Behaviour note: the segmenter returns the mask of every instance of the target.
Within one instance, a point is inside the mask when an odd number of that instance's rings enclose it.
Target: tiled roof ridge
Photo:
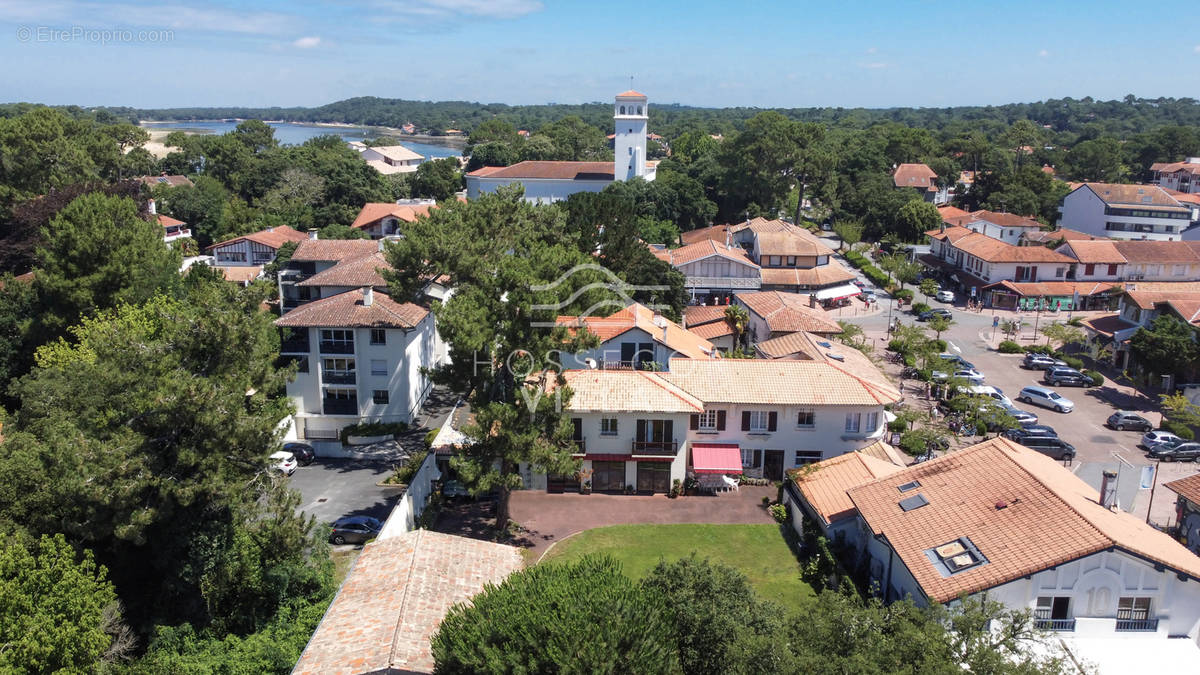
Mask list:
[[[883,389],[878,384],[869,382],[860,376],[839,365],[825,361],[827,365],[841,372],[859,383],[867,392],[871,396],[879,403],[884,403],[891,402],[890,397],[885,398],[881,398],[881,392],[878,390]],[[853,348],[848,346],[846,348]]]
[[[655,373],[651,373],[644,371],[634,371],[660,388],[674,396],[689,406],[696,407],[698,411],[703,412],[705,403],[700,397],[688,391],[681,386],[669,382],[661,378]],[[693,399],[689,401],[678,392],[683,392]],[[696,406],[696,402],[700,403],[699,407]]]
[[[409,560],[408,569],[404,577],[404,592],[398,608],[396,623],[393,630],[388,659],[389,668],[395,665],[397,660],[396,650],[407,615],[405,611],[413,585],[412,582],[421,543],[423,539],[425,530],[423,528],[415,530],[411,537],[412,554]]]

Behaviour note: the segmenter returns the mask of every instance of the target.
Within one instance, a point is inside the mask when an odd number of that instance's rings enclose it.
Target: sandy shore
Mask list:
[[[406,141],[444,146],[460,150],[466,146],[467,137],[453,136],[408,135],[398,128],[338,123],[299,122],[285,122],[274,119],[273,123],[282,124],[292,124],[302,126],[345,129],[367,129],[381,136],[394,136]],[[165,129],[157,129],[143,125],[170,123],[187,123],[187,121],[157,120],[140,120],[138,124],[150,134],[150,140],[142,147],[160,160],[175,149],[162,143],[170,132],[182,130],[177,128]],[[191,134],[196,132],[184,131]]]

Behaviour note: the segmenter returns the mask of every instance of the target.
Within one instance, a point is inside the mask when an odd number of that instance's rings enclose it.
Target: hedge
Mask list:
[[[1075,357],[1063,355],[1064,356],[1059,357],[1063,361],[1070,367],[1076,370],[1082,371],[1084,367],[1084,362],[1080,359]]]
[[[408,425],[402,422],[396,423],[365,423],[343,427],[340,433],[340,439],[343,444],[347,444],[349,436],[372,436],[395,435],[407,431]]]
[[[1162,425],[1162,428],[1187,441],[1193,440],[1195,435],[1191,428],[1184,424],[1171,420],[1165,420]]]
[[[1010,354],[1021,353],[1026,350],[1021,345],[1014,341],[1010,340],[1004,340],[998,344],[998,351],[1001,353]]]
[[[913,300],[914,296],[914,292],[910,289],[900,289],[893,293],[893,297],[899,300],[906,302]]]
[[[1106,378],[1101,373],[1095,370],[1083,370],[1083,374],[1091,379],[1094,386],[1100,386],[1104,384]]]
[[[922,302],[917,302],[912,305],[911,310],[914,314],[920,314],[931,309],[930,305]]]
[[[889,277],[886,273],[873,265],[867,265],[861,268],[862,272],[878,287],[884,287],[888,285]]]

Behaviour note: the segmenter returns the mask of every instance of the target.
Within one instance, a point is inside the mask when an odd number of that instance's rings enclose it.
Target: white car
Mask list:
[[[1074,405],[1072,401],[1062,396],[1055,391],[1042,386],[1029,386],[1022,389],[1018,396],[1018,400],[1026,403],[1033,404],[1056,410],[1062,413],[1069,413],[1073,411]]]
[[[298,463],[293,453],[286,451],[279,451],[274,453],[270,457],[270,468],[289,476],[294,473],[298,465]]]
[[[943,302],[949,303],[953,303],[955,300],[955,295],[953,291],[945,290],[939,290],[935,296],[936,300]]]
[[[986,378],[982,373],[975,369],[971,368],[967,368],[957,370],[953,373],[952,377],[965,380],[974,385],[982,385]]]
[[[1142,436],[1140,446],[1148,450],[1152,450],[1157,447],[1165,445],[1171,445],[1180,443],[1183,439],[1172,433],[1160,430],[1154,430],[1146,433]]]

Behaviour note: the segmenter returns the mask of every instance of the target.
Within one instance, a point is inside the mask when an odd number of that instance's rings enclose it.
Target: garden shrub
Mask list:
[[[1065,356],[1057,357],[1065,362],[1068,366],[1077,370],[1082,371],[1084,367],[1084,363],[1081,358],[1063,355]]]
[[[1069,325],[1078,327],[1082,326],[1082,319],[1079,317],[1073,317],[1067,321],[1068,326]]]
[[[435,427],[427,432],[424,437],[424,445],[427,449],[431,448],[434,441],[437,435],[440,431],[440,427]]]
[[[1030,345],[1025,345],[1023,348],[1025,352],[1030,353],[1050,354],[1056,358],[1060,358],[1054,354],[1054,350],[1045,344],[1032,344]]]
[[[394,436],[408,430],[408,424],[401,422],[395,423],[365,423],[343,427],[340,433],[340,439],[343,444],[347,443],[349,436],[365,436],[363,437],[390,435]]]
[[[1191,428],[1184,424],[1173,420],[1165,420],[1162,425],[1163,429],[1172,433],[1186,441],[1190,441],[1194,439],[1195,435]]]
[[[911,301],[914,297],[914,292],[910,289],[901,289],[892,294],[895,299],[907,302]]]
[[[770,506],[768,510],[776,522],[781,523],[787,522],[789,514],[786,507],[782,504],[775,504]]]
[[[413,477],[418,471],[428,455],[428,451],[420,451],[408,457],[402,465],[396,469],[395,473],[384,482],[391,484],[401,484],[406,485],[410,483]]]
[[[908,423],[902,419],[897,419],[887,423],[887,427],[890,432],[898,433],[902,433],[908,430]]]
[[[901,352],[905,351],[905,342],[899,339],[892,339],[888,344],[888,350],[895,352]]]
[[[1095,370],[1083,370],[1083,374],[1087,376],[1091,379],[1094,386],[1102,386],[1105,382],[1105,377],[1099,372]]]
[[[912,312],[919,315],[921,313],[930,310],[930,306],[926,303],[922,302],[917,302],[912,305]]]
[[[1025,351],[1023,347],[1015,341],[1009,340],[1003,340],[998,346],[998,351],[1001,353],[1010,354],[1021,353]]]
[[[931,347],[939,352],[945,352],[948,348],[948,344],[946,340],[942,339],[935,339],[930,342]]]

